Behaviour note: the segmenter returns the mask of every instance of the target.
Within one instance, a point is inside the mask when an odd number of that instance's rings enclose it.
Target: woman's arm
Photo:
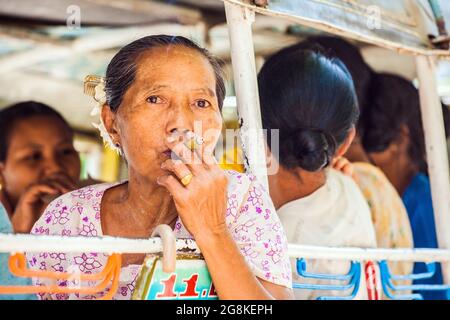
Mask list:
[[[182,144],[173,145],[169,142],[168,146],[184,161],[168,160],[163,164],[162,168],[172,173],[159,178],[158,183],[167,188],[173,197],[176,207],[184,226],[194,237],[205,259],[212,277],[217,293],[221,299],[270,299],[293,298],[292,289],[271,283],[272,278],[269,274],[266,281],[258,279],[253,269],[258,269],[258,276],[262,276],[274,269],[274,275],[283,283],[290,283],[285,279],[281,280],[280,270],[284,262],[289,266],[289,262],[284,247],[286,243],[279,221],[271,217],[266,223],[264,218],[253,211],[243,215],[236,224],[242,228],[251,228],[253,234],[258,225],[263,233],[264,240],[253,239],[248,230],[239,234],[232,236],[226,221],[228,176],[217,165],[211,157],[205,161]],[[250,248],[246,254],[250,257],[252,268],[234,240],[240,241],[240,235],[247,239],[243,244]],[[192,181],[184,187],[180,180],[190,173],[194,174]],[[267,264],[268,271],[262,271],[263,262]],[[252,191],[258,191],[253,186]],[[269,210],[273,215],[275,210]],[[271,229],[278,229],[277,233]],[[251,223],[253,227],[246,226]],[[272,247],[267,250],[265,246]],[[290,277],[290,266],[288,272]]]

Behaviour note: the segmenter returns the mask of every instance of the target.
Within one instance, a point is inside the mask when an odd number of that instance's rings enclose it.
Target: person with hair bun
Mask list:
[[[413,238],[409,218],[401,197],[390,181],[379,167],[370,162],[369,158],[360,140],[364,135],[366,114],[371,109],[367,106],[374,100],[370,96],[372,85],[372,80],[376,79],[377,75],[365,61],[358,47],[341,38],[326,36],[315,36],[307,39],[302,45],[318,46],[329,55],[340,59],[347,67],[353,79],[359,104],[360,116],[357,126],[357,135],[344,156],[351,162],[352,176],[368,202],[371,212],[377,240],[377,247],[382,248],[413,248]],[[390,272],[397,275],[411,274],[413,268],[413,264],[405,262],[389,262]]]
[[[365,199],[352,178],[336,170],[330,168],[335,161],[345,154],[355,135],[359,112],[358,103],[352,78],[343,63],[335,58],[329,58],[318,51],[297,45],[283,49],[269,58],[260,71],[258,79],[263,129],[267,129],[267,150],[268,166],[273,167],[273,163],[279,163],[279,170],[269,177],[270,194],[287,236],[289,242],[296,244],[335,247],[376,247],[376,238],[369,208]],[[308,261],[308,271],[316,273],[338,274],[347,272],[349,264],[345,262],[329,261]],[[330,292],[295,290],[297,299],[312,299],[321,296],[329,296]],[[356,299],[365,299],[367,295],[363,281]],[[273,130],[278,130],[279,142],[271,138]],[[294,271],[294,282],[300,280]],[[342,295],[343,293],[332,292],[331,295]],[[294,270],[296,270],[295,260],[292,260]]]

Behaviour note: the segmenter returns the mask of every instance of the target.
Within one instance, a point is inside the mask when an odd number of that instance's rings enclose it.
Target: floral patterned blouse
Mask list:
[[[230,171],[226,171],[229,178],[228,193],[228,202],[226,214],[226,222],[231,233],[252,271],[257,277],[273,283],[290,288],[292,288],[291,269],[287,252],[287,240],[281,224],[268,194],[262,185],[256,181],[254,176]],[[86,187],[63,195],[52,202],[32,229],[32,234],[43,235],[102,237],[100,205],[104,191],[115,185],[106,183]],[[69,253],[43,252],[41,253],[28,253],[27,257],[30,267],[35,269],[68,272],[99,273],[108,259],[108,254],[90,252],[78,253]],[[140,270],[141,265],[130,265],[122,268],[119,280],[119,288],[113,299],[130,299]],[[40,299],[92,299],[100,297],[102,293],[97,295],[65,294],[39,294]],[[179,219],[176,223],[174,232],[177,238],[192,238]],[[34,285],[48,285],[53,284],[50,280],[33,279]],[[77,282],[62,280],[56,283],[60,286],[74,286]],[[95,282],[87,282],[82,285],[95,286]]]

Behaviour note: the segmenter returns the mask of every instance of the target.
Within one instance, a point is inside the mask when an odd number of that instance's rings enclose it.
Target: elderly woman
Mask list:
[[[101,118],[110,140],[120,150],[128,164],[129,180],[123,183],[95,185],[66,194],[51,203],[34,228],[36,234],[83,236],[111,236],[133,238],[148,238],[158,224],[169,224],[178,238],[194,237],[205,259],[217,292],[220,299],[282,299],[292,297],[291,274],[287,252],[287,240],[268,194],[253,176],[223,171],[218,167],[212,153],[219,136],[222,124],[221,109],[225,94],[224,83],[218,62],[204,50],[186,38],[161,35],[144,37],[122,48],[111,61],[107,69],[105,82],[106,102],[102,107]],[[28,255],[30,265],[38,269],[67,270],[69,265],[82,272],[99,272],[106,261],[107,255],[87,253],[71,254],[41,253]],[[129,299],[145,255],[124,255],[119,289],[114,298]],[[183,143],[179,143],[188,132],[194,131],[194,126],[202,128],[201,136],[204,142],[198,150],[192,151]],[[80,295],[42,295],[41,298],[73,299],[93,298]],[[58,282],[61,286],[70,285],[66,282]]]

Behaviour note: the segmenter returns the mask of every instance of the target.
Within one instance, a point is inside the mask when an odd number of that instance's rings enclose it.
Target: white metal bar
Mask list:
[[[111,237],[95,238],[97,237],[72,237],[50,236],[26,235],[0,234],[0,252],[67,252],[76,253],[80,252],[115,253],[155,253],[162,252],[162,243],[160,238],[140,239],[115,238]],[[295,258],[299,257],[307,259],[353,260],[358,261],[374,260],[375,261],[385,260],[394,261],[408,261],[437,262],[450,261],[450,250],[432,249],[373,249],[351,248],[335,248],[310,246],[289,244],[289,256]],[[188,239],[177,239],[177,250],[187,252],[200,252],[194,240]],[[238,246],[246,244],[244,243],[238,243]]]
[[[72,237],[50,236],[11,234],[0,234],[0,252],[71,252],[76,253],[80,252],[113,253],[157,253],[163,251],[162,243],[160,238],[138,239],[132,239],[108,237]],[[194,240],[186,239],[177,239],[177,250],[183,251],[188,253],[193,252],[200,252]]]
[[[432,49],[427,47],[423,47],[411,45],[406,45],[400,42],[378,36],[363,33],[340,26],[333,23],[333,16],[330,15],[329,20],[321,19],[315,19],[311,17],[300,16],[280,10],[268,8],[259,7],[254,5],[249,1],[235,0],[223,0],[225,4],[232,4],[255,11],[256,13],[285,20],[299,25],[345,38],[363,42],[370,45],[374,45],[401,53],[416,55],[438,56],[446,59],[450,59],[450,54],[449,50],[437,49]],[[417,1],[411,1],[415,7]],[[387,19],[383,19],[383,23],[387,23]],[[330,2],[328,1],[316,1],[317,2]]]
[[[433,206],[436,226],[437,239],[440,248],[450,249],[450,178],[448,157],[442,108],[439,96],[437,91],[436,72],[435,60],[431,57],[419,56],[416,58],[417,70],[419,79],[422,121],[424,129],[426,146],[428,167],[431,186]],[[450,270],[448,264],[443,267],[443,274],[445,283],[450,284]]]
[[[450,261],[450,250],[434,249],[374,249],[352,248],[338,248],[320,247],[300,245],[289,244],[289,256],[295,258],[335,260],[376,261],[386,260],[390,261],[419,262],[437,262]]]
[[[265,143],[262,129],[255,61],[254,49],[252,37],[252,31],[251,27],[255,17],[255,13],[251,10],[231,3],[225,2],[225,9],[229,33],[231,54],[234,78],[234,82],[238,107],[239,122],[241,125],[240,131],[241,141],[243,145],[243,152],[245,156],[245,164],[248,171],[255,175],[258,179],[268,189],[268,185],[265,152]]]

